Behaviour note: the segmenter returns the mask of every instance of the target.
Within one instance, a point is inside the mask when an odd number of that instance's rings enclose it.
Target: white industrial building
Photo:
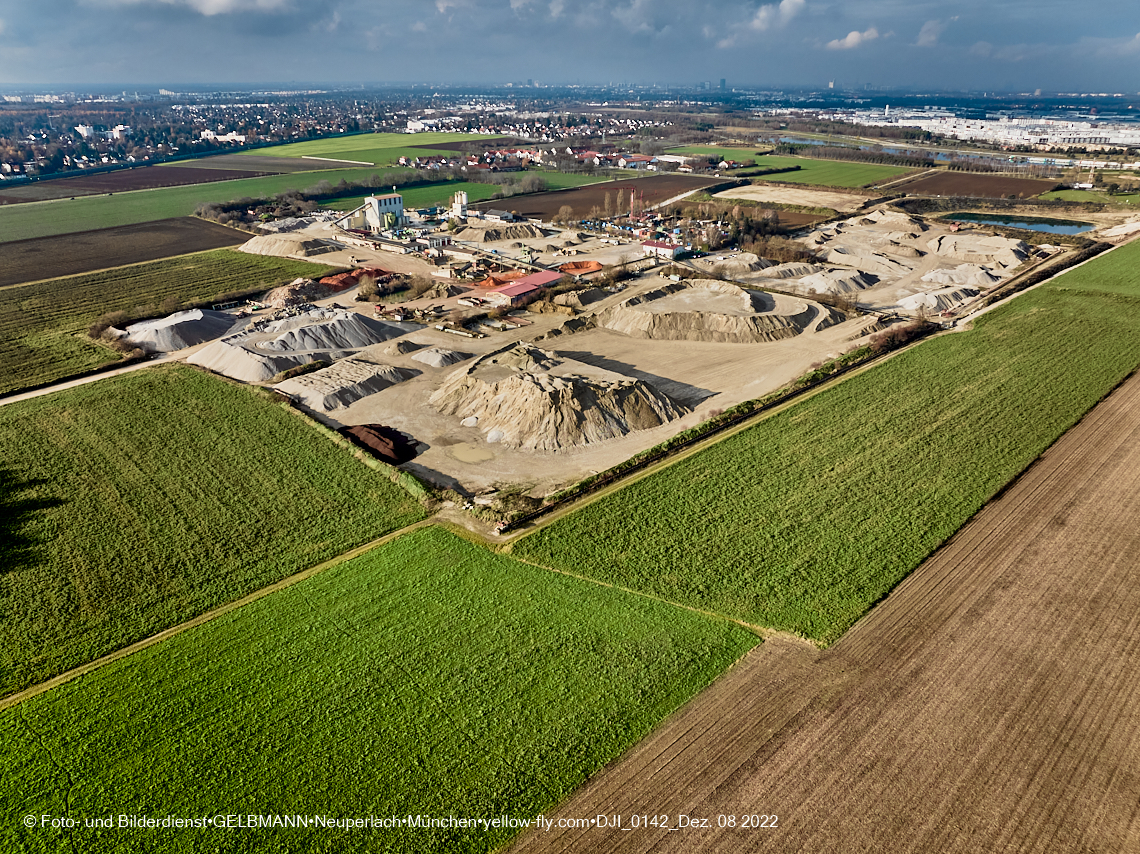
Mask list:
[[[367,197],[361,206],[334,221],[341,228],[375,233],[400,226],[406,223],[402,196],[396,193]]]

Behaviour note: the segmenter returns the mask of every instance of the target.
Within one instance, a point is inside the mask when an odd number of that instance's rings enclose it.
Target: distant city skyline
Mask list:
[[[446,0],[414,4],[350,0],[56,0],[49,16],[32,4],[0,7],[0,88],[67,86],[204,86],[264,82],[367,86],[418,80],[489,86],[511,81],[595,85],[617,82],[679,86],[708,81],[714,93],[724,77],[728,87],[799,87],[857,89],[864,86],[940,90],[1135,92],[1140,88],[1140,13],[1134,3],[1106,0],[1078,6],[1057,0],[1015,0],[998,4],[967,0],[953,4],[899,0],[725,0],[716,4],[655,0]]]

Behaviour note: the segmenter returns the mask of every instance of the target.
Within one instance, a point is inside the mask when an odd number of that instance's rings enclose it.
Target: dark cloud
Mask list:
[[[0,11],[0,85],[132,83],[139,85],[305,80],[317,83],[375,83],[418,80],[491,83],[531,78],[544,81],[683,83],[726,77],[735,85],[816,86],[835,78],[839,83],[926,88],[1033,88],[1117,90],[1136,87],[1131,72],[1140,53],[1140,18],[1130,0],[1098,2],[1095,16],[1076,14],[1070,0],[961,0],[952,6],[924,0],[728,0],[700,3],[689,0],[342,0],[58,0],[47,17],[33,4],[10,4]]]

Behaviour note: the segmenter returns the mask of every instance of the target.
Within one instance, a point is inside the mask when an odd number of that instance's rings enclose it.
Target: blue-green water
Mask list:
[[[948,218],[953,221],[1012,227],[1060,235],[1074,235],[1092,230],[1096,227],[1089,223],[1057,219],[1024,217],[993,214],[968,214],[959,214]]]

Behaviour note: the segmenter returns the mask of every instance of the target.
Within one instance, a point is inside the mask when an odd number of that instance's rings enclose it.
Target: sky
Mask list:
[[[922,0],[716,0],[170,0],[50,0],[45,4],[0,0],[0,88],[75,86],[179,87],[194,84],[266,84],[376,85],[418,82],[483,85],[530,80],[551,85],[625,83],[677,86],[727,79],[729,88],[823,87],[833,80],[837,88],[887,87],[926,90],[1140,92],[1140,5],[1134,0],[960,0],[939,3]]]

